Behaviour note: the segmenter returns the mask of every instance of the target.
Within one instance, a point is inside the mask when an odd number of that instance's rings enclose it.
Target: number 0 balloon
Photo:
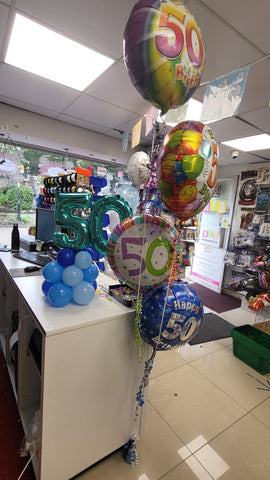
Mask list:
[[[199,84],[205,59],[204,49],[200,30],[196,23],[194,18],[182,1],[178,0],[165,0],[161,1],[155,0],[140,0],[135,5],[127,22],[124,35],[124,57],[127,70],[134,86],[144,98],[162,110],[162,114],[166,113],[168,109],[176,107],[186,102],[193,94]]]
[[[175,228],[162,218],[148,214],[142,214],[126,219],[116,226],[111,235],[108,242],[108,260],[112,269],[120,281],[126,282],[133,287],[151,288],[161,285],[165,279],[169,276],[172,259],[173,249],[172,245],[176,232]]]

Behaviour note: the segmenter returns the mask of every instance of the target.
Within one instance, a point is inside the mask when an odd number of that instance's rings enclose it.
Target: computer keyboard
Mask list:
[[[41,253],[24,251],[20,251],[20,252],[13,254],[13,256],[22,260],[38,265],[43,267],[48,263],[52,261],[52,258],[48,255]]]

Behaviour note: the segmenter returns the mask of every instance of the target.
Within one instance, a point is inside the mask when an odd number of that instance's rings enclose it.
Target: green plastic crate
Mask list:
[[[233,340],[233,354],[241,360],[263,375],[270,372],[270,336],[262,331],[250,325],[243,325],[241,326],[232,328],[231,333]]]

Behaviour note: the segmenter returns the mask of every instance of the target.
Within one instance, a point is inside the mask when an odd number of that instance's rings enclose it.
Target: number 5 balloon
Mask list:
[[[162,110],[163,115],[170,109],[184,104],[192,96],[199,84],[205,59],[205,55],[200,30],[194,18],[182,1],[178,0],[173,1],[169,0],[139,0],[135,5],[127,22],[124,34],[124,58],[126,67],[132,82],[135,87],[144,98]]]

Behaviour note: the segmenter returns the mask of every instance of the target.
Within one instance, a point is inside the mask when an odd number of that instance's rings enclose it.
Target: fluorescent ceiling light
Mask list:
[[[6,63],[77,90],[82,91],[111,65],[115,61],[90,49],[31,20],[17,13],[15,19],[7,52],[5,59]]]
[[[270,149],[270,136],[266,134],[259,134],[261,135],[256,135],[248,137],[222,142],[221,143],[230,147],[241,150],[247,152],[266,149]]]

